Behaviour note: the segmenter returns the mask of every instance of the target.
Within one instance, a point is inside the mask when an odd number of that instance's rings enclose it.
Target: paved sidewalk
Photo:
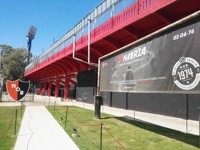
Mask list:
[[[44,106],[27,106],[25,111],[20,129],[14,150],[79,150],[79,149],[74,143],[71,139],[57,122]]]
[[[199,121],[189,120],[186,121],[185,119],[167,116],[142,112],[117,108],[105,106],[102,106],[101,108],[101,112],[117,116],[121,117],[125,117],[130,119],[134,119],[150,123],[155,124],[161,126],[179,131],[186,133],[197,135],[199,135]],[[72,100],[68,99],[67,101],[61,102],[61,98],[59,98],[43,96],[36,95],[35,98],[34,102],[40,104],[38,103],[45,105],[55,105],[53,104],[60,105],[71,105],[84,108],[87,109],[94,110],[94,104],[89,104]]]

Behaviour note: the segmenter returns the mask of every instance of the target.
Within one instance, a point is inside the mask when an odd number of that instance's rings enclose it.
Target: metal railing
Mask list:
[[[81,43],[86,42],[87,42],[87,36],[85,39],[85,37],[88,33],[88,22],[90,22],[90,28],[91,38],[94,38],[94,35],[100,35],[104,30],[108,30],[112,26],[109,20],[113,20],[113,26],[114,26],[120,23],[122,19],[120,18],[127,19],[129,16],[137,14],[149,6],[155,1],[161,1],[159,0],[105,0],[99,5],[90,13],[69,31],[58,40],[39,56],[36,58],[26,67],[25,72],[27,72],[31,69],[38,64],[42,63],[45,60],[56,54],[65,48],[69,46],[74,42],[73,39],[75,35],[75,42],[79,43],[79,42],[81,38]],[[121,18],[117,15],[131,6],[133,6],[131,9],[124,13],[122,17]],[[102,27],[101,28],[102,25],[106,25]],[[107,24],[105,23],[108,22]]]

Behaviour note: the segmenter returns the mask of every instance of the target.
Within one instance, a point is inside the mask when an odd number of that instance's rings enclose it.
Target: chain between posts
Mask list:
[[[10,129],[13,122],[16,116],[15,114],[14,114],[12,119],[8,127],[2,135],[0,135],[0,139],[1,139],[7,134]]]

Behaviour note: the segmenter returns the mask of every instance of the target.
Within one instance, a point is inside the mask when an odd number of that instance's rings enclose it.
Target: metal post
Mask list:
[[[111,18],[114,17],[114,9],[115,11],[114,7],[115,8],[113,4],[112,5],[112,9],[111,14]]]
[[[66,129],[67,122],[68,112],[68,105],[66,109],[66,110],[65,123],[65,131]]]
[[[16,108],[15,115],[15,136],[17,132],[17,110]]]
[[[34,39],[37,29],[33,26],[32,25],[29,29],[27,37],[27,45],[28,51],[29,51],[27,60],[29,64],[29,62],[31,49],[31,47],[33,38]]]
[[[34,103],[34,99],[35,89],[35,85],[33,85],[33,101]]]
[[[89,18],[88,20],[88,64],[90,64],[90,24],[91,20]]]
[[[99,58],[98,63],[98,71],[97,84],[96,94],[99,95],[100,95],[100,75],[101,71],[100,67],[102,67],[100,65],[101,63]]]
[[[97,25],[96,26],[97,20],[97,15],[98,17],[97,13],[98,15],[97,10],[97,8],[95,8],[94,23],[93,26],[94,30],[95,29]]]
[[[186,134],[188,131],[188,117],[189,119],[188,114],[188,94],[186,94]]]
[[[75,41],[76,43],[76,36],[74,32],[73,41],[73,58],[75,58],[75,53],[76,45]]]
[[[102,150],[102,126],[103,124],[101,122],[100,129],[100,150]]]
[[[3,87],[3,65],[2,61],[3,53],[3,48],[0,47],[0,101],[2,101]]]
[[[30,57],[30,54],[32,42],[32,39],[28,38],[27,41],[28,53],[29,51],[28,56],[27,60],[29,64]]]
[[[199,110],[199,149],[200,147],[200,107],[198,108]]]
[[[21,103],[21,119],[22,117],[22,101]]]

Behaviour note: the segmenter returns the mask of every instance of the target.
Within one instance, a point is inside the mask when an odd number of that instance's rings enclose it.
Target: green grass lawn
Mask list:
[[[21,115],[21,107],[1,107],[0,105],[0,150],[9,150],[13,149],[17,138],[17,134],[19,130],[21,121],[22,120]],[[17,110],[17,121],[16,136],[15,133],[15,118],[16,108]],[[24,109],[23,107],[22,111],[22,115],[23,115]]]
[[[100,124],[103,123],[102,138],[102,150],[119,150],[123,149],[130,150],[193,150],[198,149],[198,145],[199,137],[194,135],[186,134],[176,131],[154,125],[149,124],[114,116],[109,115],[101,113],[101,119],[99,120],[94,117],[94,112],[92,111],[76,107],[69,107],[67,118],[66,131],[81,150],[98,150],[100,147]],[[66,107],[59,107],[57,106],[55,110],[55,117],[62,127],[65,128]],[[77,129],[79,137],[72,137],[73,132],[73,128]],[[49,111],[54,115],[54,106],[49,107]]]

